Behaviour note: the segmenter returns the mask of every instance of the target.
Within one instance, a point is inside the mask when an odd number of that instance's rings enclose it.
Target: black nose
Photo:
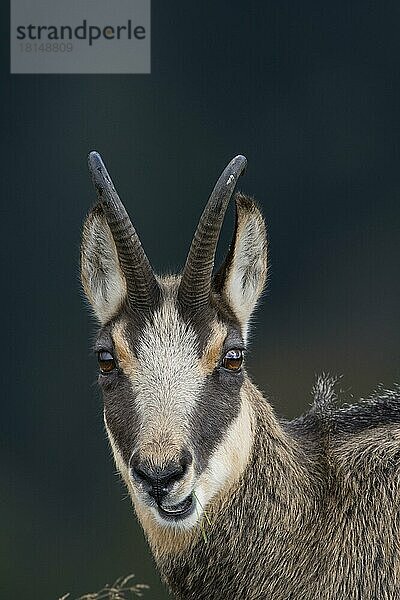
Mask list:
[[[145,459],[140,460],[139,456],[135,454],[131,457],[130,464],[133,478],[144,486],[147,492],[159,502],[165,496],[169,493],[174,483],[183,478],[187,471],[189,466],[192,462],[192,455],[187,451],[183,451],[179,460],[170,461],[161,465],[156,465]]]

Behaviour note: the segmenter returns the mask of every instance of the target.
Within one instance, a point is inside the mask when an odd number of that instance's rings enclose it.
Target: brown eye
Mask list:
[[[242,365],[243,359],[243,351],[240,349],[232,349],[227,352],[224,357],[222,362],[222,366],[226,369],[230,371],[237,372],[239,371]]]
[[[115,362],[113,357],[109,352],[105,351],[99,351],[98,354],[98,361],[101,373],[106,374],[112,371],[115,367]]]

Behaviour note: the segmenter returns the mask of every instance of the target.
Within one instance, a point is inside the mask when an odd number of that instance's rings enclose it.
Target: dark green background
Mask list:
[[[239,152],[246,155],[250,164],[240,187],[257,198],[268,220],[271,262],[269,289],[255,320],[249,371],[282,416],[293,416],[308,407],[314,375],[322,370],[343,374],[342,387],[355,396],[366,395],[381,381],[389,387],[399,375],[399,256],[400,10],[398,2],[226,2],[152,2],[152,74],[144,76],[9,75],[8,12],[3,2],[1,21],[2,200],[1,209],[2,304],[1,509],[1,598],[33,598],[55,600],[68,590],[75,594],[93,591],[120,575],[135,572],[138,580],[152,584],[148,599],[165,598],[125,491],[118,480],[103,429],[101,401],[95,383],[96,365],[89,346],[95,326],[83,301],[78,279],[78,253],[82,220],[94,197],[86,166],[87,151],[95,148],[103,154],[155,269],[162,272],[181,268],[199,214],[218,175],[229,159]],[[220,248],[225,249],[233,222],[230,215]]]

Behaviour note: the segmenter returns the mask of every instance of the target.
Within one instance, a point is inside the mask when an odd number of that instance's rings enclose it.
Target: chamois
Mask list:
[[[392,391],[381,390],[357,404],[336,406],[336,380],[325,375],[318,378],[314,388],[314,404],[308,413],[290,422],[280,420],[245,372],[244,359],[250,317],[263,290],[267,273],[267,241],[265,223],[253,199],[236,192],[236,223],[232,243],[222,267],[213,275],[216,248],[224,216],[238,179],[246,167],[246,159],[239,155],[230,162],[216,183],[195,233],[181,276],[155,276],[136,232],[98,153],[89,154],[89,167],[99,199],[84,223],[81,253],[82,285],[100,325],[94,348],[100,366],[99,382],[104,398],[104,421],[117,466],[125,482],[162,577],[176,599],[277,600],[392,600],[400,597],[400,423],[399,386]]]

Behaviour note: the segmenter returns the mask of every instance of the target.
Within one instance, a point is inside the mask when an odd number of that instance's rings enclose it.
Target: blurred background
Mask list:
[[[239,187],[259,200],[268,222],[271,266],[267,293],[255,319],[248,368],[254,380],[269,397],[279,415],[290,418],[307,409],[316,372],[343,373],[342,386],[350,397],[367,396],[380,382],[389,387],[399,378],[399,274],[400,7],[398,2],[255,2],[152,2],[152,75],[9,75],[9,16],[4,2],[1,9],[2,206],[1,210],[3,347],[1,427],[1,534],[0,539],[2,598],[33,598],[55,600],[68,591],[75,597],[131,572],[152,588],[145,596],[154,600],[167,598],[123,487],[115,471],[102,422],[102,402],[95,383],[97,367],[89,348],[95,327],[81,293],[77,270],[82,220],[95,198],[85,162],[91,149],[101,151],[157,272],[181,269],[199,215],[218,174],[235,154],[246,154],[250,166]],[[229,241],[234,218],[228,217],[220,245],[221,258]]]

